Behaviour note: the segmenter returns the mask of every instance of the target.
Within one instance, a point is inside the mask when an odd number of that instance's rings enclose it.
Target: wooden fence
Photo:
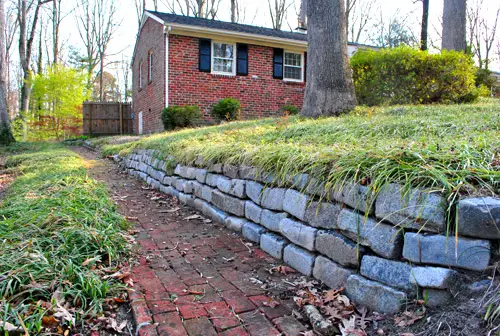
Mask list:
[[[99,102],[85,102],[83,105],[83,131],[84,135],[94,136],[103,135],[114,135],[129,134],[133,133],[132,112],[131,104],[127,103],[111,102],[113,103]]]

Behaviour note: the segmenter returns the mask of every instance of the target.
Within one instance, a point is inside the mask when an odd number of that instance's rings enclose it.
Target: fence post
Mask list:
[[[123,135],[123,104],[121,103],[119,103],[119,107],[120,123],[120,135]]]
[[[89,111],[89,135],[91,138],[92,134],[92,111],[93,105],[91,104],[87,104]]]

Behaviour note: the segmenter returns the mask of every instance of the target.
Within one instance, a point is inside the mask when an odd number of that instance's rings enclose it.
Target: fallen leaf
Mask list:
[[[61,306],[58,303],[56,311],[54,314],[54,317],[62,318],[64,320],[71,323],[71,325],[75,325],[75,319],[71,313],[65,308]]]
[[[183,218],[183,220],[191,220],[198,219],[202,219],[204,218],[200,215],[194,214],[196,215],[193,215]]]
[[[324,302],[327,303],[336,300],[338,296],[343,290],[343,288],[342,288],[338,290],[336,290],[332,289],[325,292],[324,293]]]
[[[51,315],[52,316],[43,316],[42,318],[42,322],[44,326],[54,326],[58,324],[59,322],[55,317]]]
[[[267,307],[274,308],[280,305],[281,304],[277,301],[273,299],[268,299],[270,300],[267,300],[261,303],[263,304],[263,305]]]
[[[270,269],[270,272],[271,274],[278,273],[285,275],[289,274],[290,273],[297,273],[295,272],[297,271],[290,267],[281,265],[282,266],[277,266]]]
[[[94,256],[96,257],[86,259],[84,262],[82,262],[81,266],[86,266],[92,262],[97,261],[101,261],[101,257],[99,254],[98,256]]]
[[[8,322],[3,322],[5,323],[1,323],[0,326],[4,331],[11,332],[17,332],[22,330],[21,327],[18,327]]]

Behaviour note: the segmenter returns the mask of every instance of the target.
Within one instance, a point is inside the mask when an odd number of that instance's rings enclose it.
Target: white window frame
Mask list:
[[[284,81],[295,82],[304,82],[304,53],[302,52],[288,51],[284,50],[283,55],[283,79]],[[301,79],[286,78],[285,75],[285,66],[297,68],[301,69]],[[301,63],[300,67],[299,66],[287,65],[285,64],[286,54],[296,54],[301,56]]]
[[[151,83],[153,79],[153,63],[152,65],[153,59],[153,53],[151,50],[148,54],[148,83]]]
[[[236,74],[236,52],[237,54],[236,44],[234,43],[225,42],[221,41],[212,41],[211,44],[211,73],[213,74],[231,76],[235,76]],[[232,70],[231,74],[228,72],[214,71],[214,44],[223,44],[232,45],[233,47]]]
[[[142,76],[143,77],[142,71],[143,63],[144,62],[140,61],[139,66],[139,89],[142,89],[143,87],[143,81],[141,80],[143,80]]]

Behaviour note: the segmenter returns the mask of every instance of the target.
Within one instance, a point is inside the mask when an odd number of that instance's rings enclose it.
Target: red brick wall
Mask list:
[[[143,134],[161,131],[164,129],[160,118],[161,112],[166,105],[165,96],[165,37],[163,25],[149,18],[146,22],[142,29],[136,46],[135,55],[133,63],[133,92],[134,132],[138,134],[138,128],[139,112],[143,111]],[[149,59],[148,55],[151,51],[153,55],[153,76],[151,82],[148,77],[149,63]],[[139,88],[139,65],[142,60],[142,89]]]
[[[305,83],[288,82],[273,78],[273,48],[254,45],[249,45],[248,58],[248,76],[230,76],[216,75],[198,71],[199,38],[176,35],[169,35],[169,105],[198,105],[203,113],[203,119],[211,122],[210,107],[220,99],[228,97],[233,97],[240,100],[242,108],[242,118],[247,119],[282,115],[279,111],[281,107],[288,103],[300,108],[302,105],[305,87]],[[253,79],[252,76],[259,76]]]

